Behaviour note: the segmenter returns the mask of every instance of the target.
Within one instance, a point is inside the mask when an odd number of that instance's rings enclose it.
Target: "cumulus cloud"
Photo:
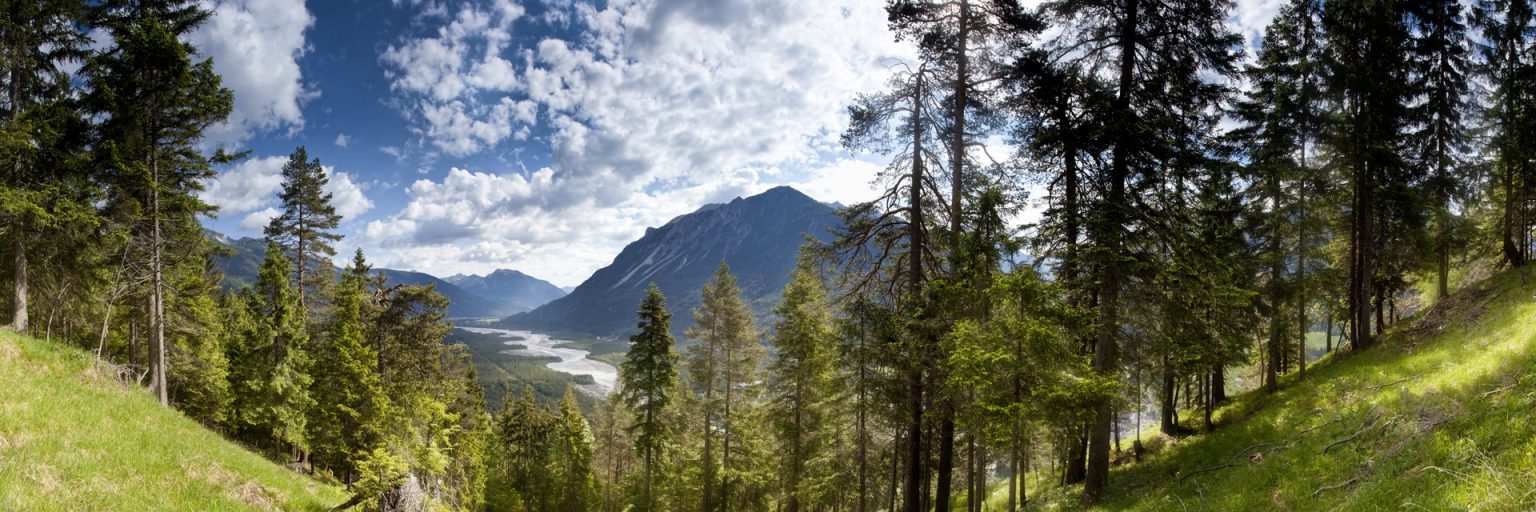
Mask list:
[[[298,60],[309,51],[305,33],[315,21],[302,0],[203,0],[202,5],[213,12],[209,20],[189,35],[189,39],[203,55],[214,58],[214,69],[221,75],[224,85],[235,93],[234,108],[227,122],[210,129],[206,135],[209,142],[238,144],[255,133],[285,128],[298,131],[304,124],[302,105],[319,94],[318,90],[304,83]]]
[[[394,89],[412,99],[406,117],[434,147],[455,155],[473,154],[511,138],[527,139],[532,125],[550,143],[554,166],[531,173],[492,173],[453,169],[440,180],[422,180],[410,186],[408,205],[394,216],[368,224],[365,236],[391,246],[385,260],[439,272],[482,271],[508,265],[573,285],[650,227],[702,206],[804,179],[806,191],[824,201],[859,201],[878,165],[851,159],[821,162],[845,126],[845,107],[857,93],[882,88],[891,58],[910,58],[913,50],[890,37],[882,4],[858,0],[748,0],[730,3],[695,0],[620,1],[599,8],[580,3],[553,3],[543,20],[571,24],[579,36],[545,39],[501,57],[517,64],[516,80],[486,81],[476,63],[497,61],[483,53],[500,42],[498,18],[483,7],[467,6],[441,25],[433,38],[411,40],[383,52]],[[470,30],[482,30],[490,36],[471,36]]]
[[[494,145],[511,135],[515,103],[505,99],[481,100],[486,93],[511,92],[519,86],[514,66],[504,55],[510,45],[512,24],[525,13],[523,7],[508,0],[496,0],[487,5],[466,4],[431,36],[406,39],[385,49],[379,59],[385,66],[391,89],[410,98],[407,116],[426,125],[418,130],[440,149],[452,155],[468,155]]]
[[[332,195],[332,204],[335,208],[337,213],[342,216],[344,221],[356,218],[373,208],[374,204],[365,194],[362,187],[354,181],[352,175],[337,171],[329,166],[321,167],[329,180],[323,191]]]
[[[350,137],[343,133],[338,133],[338,134],[334,142],[335,145],[341,148],[345,148],[348,147],[350,141]]]
[[[250,158],[239,162],[229,169],[222,172],[210,182],[200,195],[203,200],[220,208],[222,212],[235,214],[247,212],[258,209],[270,202],[274,193],[280,188],[282,181],[281,170],[288,158],[283,156],[270,156],[262,158]]]
[[[262,232],[266,226],[270,224],[271,220],[282,213],[275,208],[270,207],[260,210],[251,212],[244,217],[240,223],[241,229],[250,232]]]
[[[277,195],[282,185],[282,168],[289,158],[285,156],[268,156],[246,159],[225,170],[207,184],[200,196],[203,200],[219,208],[221,214],[232,215],[246,214],[239,223],[242,230],[259,232],[276,213]],[[374,203],[366,196],[362,185],[356,182],[351,174],[339,171],[330,166],[322,166],[322,170],[329,180],[323,191],[332,194],[332,204],[345,221],[359,217],[374,207]]]

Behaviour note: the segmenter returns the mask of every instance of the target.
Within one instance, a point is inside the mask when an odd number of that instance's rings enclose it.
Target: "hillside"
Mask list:
[[[148,393],[124,387],[94,371],[90,353],[0,331],[0,404],[0,510],[71,510],[105,508],[119,510],[320,510],[347,500],[343,490],[322,484],[273,463],[225,439],[176,412],[158,405]]]
[[[819,202],[790,187],[778,187],[747,198],[737,198],[729,203],[708,205],[657,228],[649,228],[643,237],[625,247],[611,264],[597,271],[568,295],[526,313],[507,318],[502,323],[513,328],[559,333],[620,338],[634,329],[635,312],[649,283],[655,282],[667,298],[675,334],[680,335],[692,322],[691,312],[699,303],[700,290],[724,260],[729,266],[760,324],[768,317],[795,264],[796,255],[806,233],[825,241],[831,238],[828,229],[841,223],[831,206]]]
[[[1284,378],[1279,393],[1248,392],[1216,412],[1217,433],[1176,440],[1153,439],[1151,445],[1167,445],[1142,461],[1113,469],[1105,510],[1536,510],[1536,424],[1529,420],[1536,402],[1536,269],[1525,268],[1470,285],[1433,305],[1428,311],[1389,330],[1378,346],[1357,354],[1337,353],[1308,368],[1305,379]],[[1050,508],[1077,508],[1080,487],[1063,490],[1051,483],[1042,496],[1030,489],[1031,502]],[[1006,490],[999,490],[988,500],[1001,506]]]

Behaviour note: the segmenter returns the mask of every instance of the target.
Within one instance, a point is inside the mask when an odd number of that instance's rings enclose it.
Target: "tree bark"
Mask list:
[[[164,336],[164,306],[163,285],[161,215],[159,193],[158,159],[151,153],[152,182],[151,201],[152,222],[150,267],[152,276],[152,287],[149,301],[150,317],[150,339],[152,374],[152,388],[163,406],[169,406],[167,385],[166,350]]]
[[[1112,377],[1118,366],[1118,339],[1120,328],[1119,307],[1122,266],[1118,261],[1107,261],[1101,267],[1099,320],[1092,368],[1100,377]],[[1123,226],[1126,181],[1129,176],[1131,133],[1121,132],[1114,142],[1104,217],[1101,235],[1107,253],[1112,259],[1122,256],[1121,230]],[[1082,502],[1090,507],[1101,501],[1108,482],[1110,425],[1114,420],[1110,402],[1106,400],[1095,405],[1096,418],[1091,428]],[[1127,0],[1120,30],[1119,80],[1115,108],[1122,130],[1133,130],[1136,124],[1130,101],[1134,82],[1138,28],[1139,0]]]
[[[1166,435],[1175,436],[1180,434],[1178,426],[1175,419],[1176,415],[1175,388],[1175,377],[1169,356],[1164,353],[1161,383],[1161,390],[1159,394],[1160,411],[1160,431]]]
[[[909,233],[908,273],[910,293],[910,301],[915,302],[921,298],[923,272],[921,259],[924,248],[923,224],[924,220],[922,200],[924,176],[922,153],[922,75],[918,74],[914,91],[913,106],[913,124],[912,173],[910,182]],[[907,377],[909,418],[907,429],[907,469],[904,506],[907,512],[919,512],[922,508],[923,466],[922,438],[924,385],[922,376],[926,361],[917,361],[909,368]],[[917,333],[925,337],[926,333]]]
[[[28,328],[28,269],[27,250],[23,237],[23,223],[18,220],[14,226],[13,241],[14,289],[13,315],[10,328],[19,333],[25,333]]]

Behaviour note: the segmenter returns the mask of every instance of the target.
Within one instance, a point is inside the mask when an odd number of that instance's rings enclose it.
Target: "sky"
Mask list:
[[[650,228],[701,207],[788,184],[821,201],[848,204],[875,197],[871,182],[888,161],[881,155],[846,151],[839,144],[848,106],[858,93],[880,91],[893,63],[913,58],[914,50],[887,31],[883,0],[481,0],[203,0],[215,14],[188,38],[214,65],[236,97],[231,119],[209,131],[206,146],[250,150],[250,157],[224,167],[201,196],[221,210],[204,224],[229,236],[257,236],[276,211],[281,166],[299,145],[323,163],[341,223],[337,259],[346,261],[359,246],[376,266],[446,275],[515,269],[562,286],[576,286]],[[1283,2],[1279,0],[1241,0],[1230,24],[1253,42]]]

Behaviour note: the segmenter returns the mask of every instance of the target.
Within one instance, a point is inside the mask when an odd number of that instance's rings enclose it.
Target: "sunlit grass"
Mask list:
[[[1389,332],[1377,347],[1360,353],[1332,355],[1309,367],[1304,381],[1287,375],[1279,393],[1248,392],[1216,411],[1217,432],[1174,441],[1164,450],[1112,471],[1106,510],[1536,510],[1536,372],[1536,296],[1536,274],[1525,270],[1501,274],[1438,301],[1437,307]],[[1032,488],[1031,507],[1076,510],[1081,488],[1050,485]],[[989,497],[988,510],[1001,510],[1006,490],[999,488]]]
[[[94,370],[90,353],[17,335],[4,331],[0,333],[0,510],[321,510],[347,500],[344,491],[300,475],[228,441],[183,415],[159,405],[147,392],[123,386]]]

